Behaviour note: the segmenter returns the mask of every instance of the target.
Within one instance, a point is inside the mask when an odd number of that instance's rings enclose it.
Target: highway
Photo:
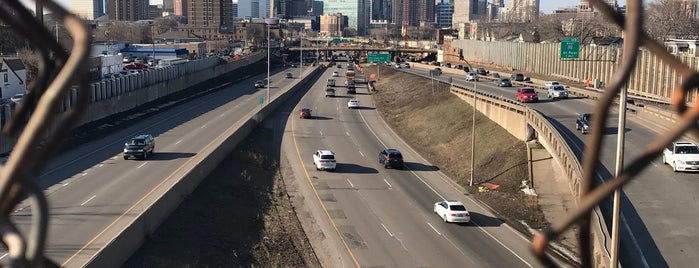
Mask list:
[[[343,87],[336,87],[338,96],[333,98],[325,97],[325,81],[336,68],[331,67],[300,101],[293,111],[303,108],[313,109],[313,119],[301,119],[296,112],[289,115],[287,120],[277,123],[284,127],[282,154],[287,160],[285,179],[291,195],[296,196],[295,207],[323,267],[540,267],[530,252],[529,241],[465,195],[449,179],[444,177],[392,132],[378,114],[364,84],[358,84],[358,95],[347,95]],[[433,212],[433,203],[446,199],[458,199],[471,211],[472,223],[466,225],[448,224]],[[407,168],[403,170],[386,169],[378,163],[377,156],[383,148],[395,148],[402,151]],[[312,162],[312,154],[319,149],[330,149],[335,153],[338,162],[336,172],[317,171]],[[347,101],[355,96],[360,102],[360,109],[347,109]],[[346,69],[344,65],[339,71],[342,77]],[[338,77],[339,84],[343,84],[344,78]]]
[[[670,167],[663,164],[660,156],[637,177],[623,189],[620,253],[621,265],[628,267],[683,267],[690,263],[699,262],[699,239],[699,229],[695,223],[699,216],[699,202],[696,198],[699,194],[699,176],[695,173],[674,173]],[[575,130],[576,113],[592,112],[596,103],[592,100],[574,97],[555,101],[548,99],[545,91],[539,91],[540,102],[525,104],[548,117],[551,123],[558,129],[578,158],[582,159],[586,136]],[[642,119],[628,112],[627,119],[624,152],[624,162],[628,163],[640,155],[644,147],[665,130],[663,124]],[[598,183],[614,174],[616,149],[618,108],[614,107],[610,118],[606,122],[606,132],[601,153],[601,165],[597,172]],[[497,87],[493,81],[482,80],[475,83],[478,91],[499,95],[514,100],[516,87],[504,88]],[[436,78],[447,82],[450,76],[454,83],[472,88],[475,82],[465,82],[465,75],[445,74]],[[611,201],[600,206],[611,225]],[[425,76],[429,76],[426,69],[411,68],[401,70]],[[509,74],[501,73],[508,78]]]
[[[176,173],[213,140],[260,104],[258,99],[262,96],[266,99],[267,89],[253,89],[253,81],[265,79],[267,74],[260,74],[235,84],[227,83],[219,86],[209,94],[187,100],[184,104],[167,107],[153,107],[159,111],[143,119],[121,122],[124,127],[114,127],[114,132],[70,149],[58,155],[42,175],[37,179],[48,198],[50,217],[46,253],[51,260],[66,267],[81,267],[112,237],[117,234],[134,215],[143,209],[141,202],[147,198],[154,198],[167,185],[173,183],[172,176]],[[121,153],[125,141],[138,134],[152,134],[155,138],[155,153],[147,160],[123,160]],[[285,70],[277,70],[271,78],[270,90],[273,97],[283,88],[298,79],[299,68],[287,70],[295,75],[293,79],[284,78]],[[30,222],[31,210],[25,200],[12,215],[12,219],[26,233]],[[0,252],[0,257],[5,260],[7,252]],[[308,74],[310,68],[303,71]]]

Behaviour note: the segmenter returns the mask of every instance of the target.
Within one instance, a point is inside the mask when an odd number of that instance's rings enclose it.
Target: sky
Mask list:
[[[540,8],[542,12],[547,13],[551,13],[553,10],[566,7],[573,7],[578,5],[580,1],[578,0],[540,0]],[[70,0],[54,0],[65,7],[69,7]],[[624,6],[626,1],[624,0],[616,0],[620,6]],[[149,0],[153,4],[158,3],[162,3],[162,0]],[[507,5],[508,0],[506,0]],[[27,2],[26,1],[21,2]],[[440,1],[435,1],[438,2]]]

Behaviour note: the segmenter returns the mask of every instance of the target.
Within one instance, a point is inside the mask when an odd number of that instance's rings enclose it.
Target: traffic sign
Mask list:
[[[367,61],[370,62],[390,62],[391,55],[388,53],[371,53],[367,55]]]
[[[560,58],[563,59],[575,59],[579,58],[580,43],[578,39],[576,38],[564,38],[562,42],[561,41]]]

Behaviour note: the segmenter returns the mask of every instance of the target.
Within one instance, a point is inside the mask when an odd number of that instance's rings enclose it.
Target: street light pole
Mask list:
[[[301,78],[303,74],[303,35],[299,35],[300,37],[300,62],[299,66],[300,70],[299,78]]]
[[[623,150],[625,138],[626,105],[627,97],[627,86],[625,85],[621,88],[619,102],[618,132],[617,139],[617,146],[616,161],[615,176],[619,176],[621,174],[623,167],[623,160],[624,152]],[[615,190],[613,198],[613,207],[612,230],[611,238],[612,240],[610,258],[610,267],[614,268],[618,267],[619,224],[621,187]]]
[[[270,101],[270,65],[271,61],[270,54],[270,36],[269,23],[267,23],[267,82],[266,80],[267,88],[267,102],[269,105]]]
[[[477,88],[476,90],[477,84],[475,80],[474,81],[473,99],[472,124],[472,140],[471,144],[472,148],[471,155],[471,170],[470,177],[469,186],[473,186],[474,175],[475,169],[475,115],[477,110],[476,107],[476,100]],[[472,69],[472,68],[469,63],[469,68]]]

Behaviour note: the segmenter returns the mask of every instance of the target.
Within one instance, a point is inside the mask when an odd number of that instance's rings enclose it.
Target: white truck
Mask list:
[[[688,171],[699,172],[699,147],[695,144],[691,142],[683,141],[680,141],[672,143],[665,148],[663,152],[663,163],[668,164],[672,167],[674,172],[681,171]]]

